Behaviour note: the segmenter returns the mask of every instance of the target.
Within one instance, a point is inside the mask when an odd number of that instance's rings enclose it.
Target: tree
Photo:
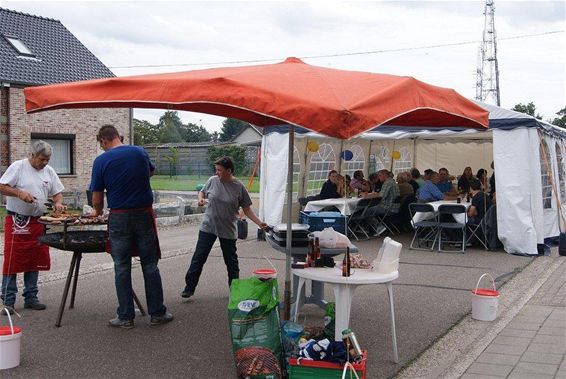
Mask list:
[[[220,137],[220,133],[219,135],[218,131],[214,131],[211,135],[211,141],[215,143],[219,142]]]
[[[235,119],[231,118],[227,118],[227,119],[223,121],[220,136],[220,141],[226,142],[232,140],[234,136],[238,134],[241,130],[249,125],[248,123]]]
[[[246,148],[242,146],[236,145],[225,145],[221,146],[212,146],[209,148],[207,153],[208,159],[211,165],[217,160],[225,156],[230,156],[233,160],[235,168],[234,169],[234,173],[239,175],[243,174],[245,169],[246,153]]]
[[[177,166],[179,159],[179,151],[177,148],[173,147],[169,147],[169,152],[172,154],[164,158],[169,162],[169,177],[176,176],[177,174]]]
[[[556,125],[563,128],[566,128],[566,107],[556,113],[556,114],[562,117],[556,117],[552,122],[552,124]]]
[[[527,104],[520,103],[516,105],[512,108],[512,110],[523,113],[527,114],[536,118],[542,120],[542,116],[540,114],[536,113],[536,108],[535,103],[531,102]]]
[[[134,118],[132,123],[134,131],[134,145],[142,146],[147,144],[159,142],[159,130],[158,126],[151,123],[145,120],[139,120]]]
[[[165,143],[172,142],[182,142],[183,140],[181,133],[183,125],[178,115],[178,111],[166,111],[163,116],[160,117],[158,125],[160,131],[159,142]]]
[[[186,124],[183,124],[181,128],[181,135],[184,141],[189,142],[204,142],[211,141],[211,135],[202,125],[198,125],[190,123]]]

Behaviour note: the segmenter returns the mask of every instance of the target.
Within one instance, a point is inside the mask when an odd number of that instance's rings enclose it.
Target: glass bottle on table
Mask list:
[[[312,258],[314,262],[314,266],[316,267],[320,267],[320,264],[321,254],[319,242],[319,237],[315,237],[314,244],[313,256]]]
[[[313,237],[309,237],[309,246],[306,258],[306,262],[305,267],[314,267],[314,261],[313,257],[314,253],[314,239]]]
[[[351,264],[349,247],[346,247],[346,251],[343,259],[342,266],[342,276],[345,277],[349,277],[351,274]]]

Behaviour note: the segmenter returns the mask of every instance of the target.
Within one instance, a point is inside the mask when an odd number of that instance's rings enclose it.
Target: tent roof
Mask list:
[[[492,136],[491,130],[496,129],[509,130],[522,127],[529,128],[539,128],[546,132],[560,137],[566,140],[566,130],[538,119],[526,114],[477,101],[471,100],[481,107],[489,111],[489,129],[484,130],[464,128],[457,125],[441,128],[414,127],[387,125],[382,125],[360,135],[359,138],[368,139],[395,139],[416,138],[421,139],[454,138],[472,140],[491,140]],[[324,136],[295,126],[295,135],[298,137],[323,138]],[[268,127],[264,129],[264,134],[275,132],[282,133],[287,133],[288,129],[288,125],[280,125],[278,126]]]

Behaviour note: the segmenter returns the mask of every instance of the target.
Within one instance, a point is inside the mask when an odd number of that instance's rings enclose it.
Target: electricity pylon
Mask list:
[[[479,50],[478,67],[476,73],[476,100],[482,101],[486,101],[491,97],[495,102],[497,106],[500,106],[500,98],[499,75],[497,56],[497,44],[494,19],[495,8],[493,0],[486,0],[484,11],[484,26],[482,42]]]

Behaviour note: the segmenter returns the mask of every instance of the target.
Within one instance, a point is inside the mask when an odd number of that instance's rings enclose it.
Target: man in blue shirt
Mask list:
[[[450,179],[449,171],[445,168],[440,168],[438,174],[439,178],[439,182],[436,184],[439,189],[442,193],[455,193],[454,187]]]
[[[90,189],[94,208],[94,216],[102,215],[105,189],[110,212],[108,223],[109,240],[115,271],[115,283],[119,305],[117,311],[117,317],[109,321],[110,326],[127,329],[133,328],[135,315],[131,274],[131,262],[132,252],[136,251],[140,259],[144,280],[146,297],[151,326],[167,323],[174,319],[163,303],[163,291],[160,273],[157,266],[159,258],[159,247],[152,206],[153,196],[150,185],[150,176],[153,175],[154,167],[145,151],[139,147],[122,144],[117,129],[111,125],[103,125],[97,136],[97,140],[105,152],[96,158],[93,165]]]
[[[433,171],[429,175],[429,180],[426,180],[421,187],[417,190],[417,198],[419,202],[428,202],[442,200],[444,199],[444,194],[440,190],[437,185],[439,181],[439,174]]]

